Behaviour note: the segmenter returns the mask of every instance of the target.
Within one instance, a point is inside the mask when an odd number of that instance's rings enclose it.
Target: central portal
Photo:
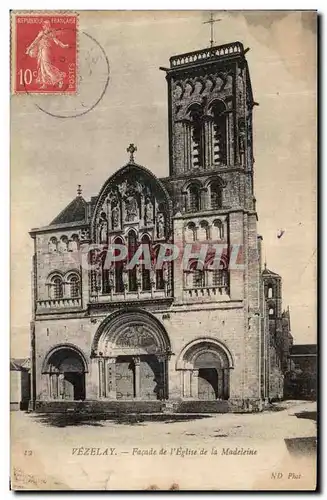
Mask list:
[[[123,400],[131,400],[135,399],[149,401],[166,399],[168,395],[167,365],[170,348],[168,336],[160,322],[154,316],[144,311],[134,310],[126,312],[117,312],[101,325],[94,340],[94,353],[98,357],[99,375],[99,394],[100,398]]]
[[[116,362],[116,398],[124,400],[138,398],[144,400],[151,400],[164,399],[164,370],[163,363],[159,361],[155,355],[142,355],[138,357],[132,356],[118,356]]]

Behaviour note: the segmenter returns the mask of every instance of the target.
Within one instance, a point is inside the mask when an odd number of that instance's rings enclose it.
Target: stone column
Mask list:
[[[184,162],[184,171],[188,172],[191,168],[191,133],[192,133],[191,126],[189,122],[185,121],[184,123],[183,121],[183,136],[184,140],[183,140]]]
[[[228,399],[229,397],[229,378],[230,370],[229,368],[225,368],[223,371],[223,397],[224,399]]]
[[[183,375],[183,398],[190,398],[192,397],[191,390],[191,382],[192,370],[190,369],[186,369],[182,371]]]
[[[103,358],[99,358],[98,362],[99,380],[99,397],[101,398],[105,397],[106,393],[105,380],[105,361]]]
[[[205,154],[205,168],[208,169],[213,165],[213,125],[211,117],[207,117],[204,123],[204,132]]]
[[[133,356],[134,366],[134,370],[135,368],[134,375],[134,380],[135,392],[134,397],[136,398],[140,398],[141,396],[141,387],[140,368],[140,357],[136,356],[134,358]]]
[[[108,358],[106,361],[106,394],[109,399],[116,399],[116,358]]]
[[[58,395],[59,399],[65,399],[64,381],[64,374],[62,373],[61,372],[58,376]]]
[[[209,270],[204,271],[206,272],[206,276],[207,280],[206,284],[208,287],[212,287],[213,285],[213,271]]]
[[[199,370],[192,370],[191,375],[191,397],[195,399],[198,399],[198,378]]]
[[[51,373],[50,376],[50,386],[51,398],[54,399],[58,399],[58,374],[56,373]]]
[[[159,399],[167,399],[168,397],[167,384],[167,359],[166,355],[158,355],[157,358],[161,366],[160,367],[160,379],[159,394]]]
[[[228,166],[236,164],[235,163],[236,156],[235,153],[234,129],[234,114],[232,110],[230,110],[227,115],[226,118],[226,132],[227,164]]]
[[[52,397],[51,382],[51,373],[47,373],[46,376],[47,393],[48,400],[49,399],[53,398]]]

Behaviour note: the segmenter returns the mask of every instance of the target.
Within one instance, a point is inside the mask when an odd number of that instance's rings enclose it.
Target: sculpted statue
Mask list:
[[[167,263],[166,263],[163,268],[163,280],[166,284],[168,281],[169,275],[169,271]]]
[[[123,268],[123,272],[122,275],[123,273],[122,279],[123,277],[123,284],[125,290],[126,288],[127,290],[129,281],[128,276],[128,271],[125,266],[125,264]]]
[[[146,198],[144,210],[144,221],[146,225],[153,223],[153,205],[150,198]]]
[[[159,238],[163,238],[165,234],[165,223],[164,214],[160,213],[158,213],[157,220],[157,237]]]
[[[100,226],[99,232],[100,242],[101,243],[107,243],[108,235],[108,223],[106,214],[103,212],[102,211],[100,218],[99,226]]]
[[[127,189],[127,180],[125,180],[118,186],[118,190],[121,196],[124,197],[126,193]]]
[[[131,222],[133,222],[138,216],[138,205],[137,200],[133,194],[128,194],[126,198],[125,199],[126,221]]]
[[[118,201],[116,201],[112,203],[111,215],[112,217],[111,223],[112,221],[112,229],[119,229],[120,227],[120,210],[119,206]]]

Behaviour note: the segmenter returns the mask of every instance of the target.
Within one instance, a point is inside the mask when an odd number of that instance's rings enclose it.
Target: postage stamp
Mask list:
[[[12,89],[14,93],[51,94],[76,94],[77,86],[78,15],[74,13],[67,14],[57,13],[38,13],[30,12],[14,16],[12,27]]]

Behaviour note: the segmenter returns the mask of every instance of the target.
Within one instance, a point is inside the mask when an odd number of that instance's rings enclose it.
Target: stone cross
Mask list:
[[[137,148],[132,142],[127,149],[127,152],[130,153],[130,162],[133,163],[134,163],[134,154],[137,150]]]
[[[203,24],[210,24],[211,35],[210,44],[210,48],[212,48],[214,44],[214,23],[217,22],[221,21],[221,19],[214,19],[213,14],[213,13],[210,14],[210,18],[209,20],[204,22]]]

